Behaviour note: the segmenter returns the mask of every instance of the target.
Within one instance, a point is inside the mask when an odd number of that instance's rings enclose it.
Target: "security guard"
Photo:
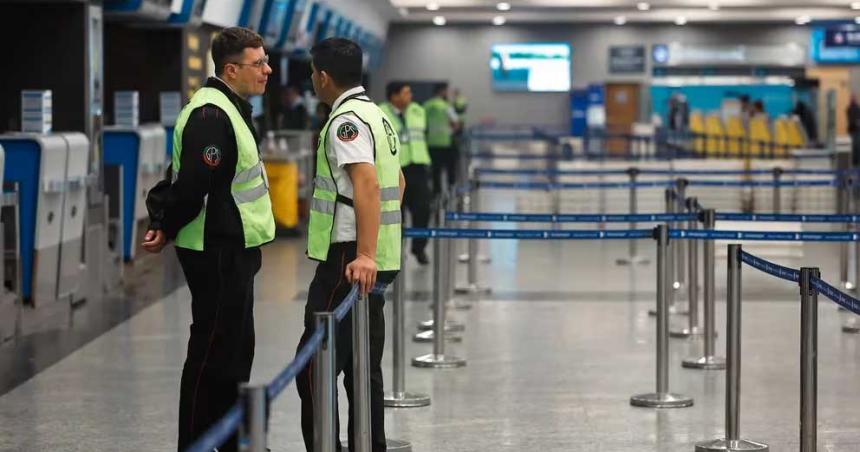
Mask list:
[[[212,41],[212,54],[217,76],[209,79],[182,110],[175,125],[171,180],[162,181],[150,191],[147,201],[151,222],[142,247],[152,252],[159,252],[168,240],[175,240],[176,251],[192,296],[192,322],[186,359],[181,378],[178,450],[182,451],[224,414],[236,402],[238,384],[249,380],[254,353],[253,282],[261,264],[261,246],[273,240],[275,228],[267,181],[258,150],[258,137],[253,125],[248,96],[263,94],[271,70],[261,36],[245,28],[227,28]],[[235,436],[220,448],[221,452],[238,450]]]
[[[411,86],[402,82],[390,82],[386,88],[387,102],[380,105],[400,138],[400,162],[406,182],[406,190],[404,194],[404,206],[410,211],[413,227],[424,228],[429,226],[431,194],[429,187],[429,167],[431,162],[426,141],[426,116],[424,110],[419,104],[412,102]],[[411,252],[422,266],[430,263],[425,251],[427,239],[412,239]]]
[[[405,184],[399,161],[399,139],[386,115],[367,96],[362,86],[362,49],[351,40],[331,37],[320,42],[311,49],[312,83],[320,101],[332,106],[332,112],[321,132],[317,153],[315,185],[311,208],[308,236],[308,256],[319,263],[309,288],[304,320],[305,330],[299,344],[299,350],[315,331],[313,313],[334,310],[348,294],[352,284],[358,284],[362,293],[368,293],[376,281],[391,283],[400,267],[401,218],[400,206]],[[369,310],[371,433],[374,452],[386,451],[383,413],[384,403],[381,363],[385,336],[383,311],[384,299],[381,295],[369,295]],[[313,367],[311,363],[297,376],[297,388],[302,402],[301,415],[302,430],[307,452],[313,452]],[[353,400],[351,318],[346,318],[337,324],[336,371],[345,373],[344,384],[349,400]],[[350,409],[349,432],[353,432],[353,417]],[[350,435],[350,450],[356,450],[354,438]]]
[[[465,96],[462,95],[459,89],[455,89],[454,94],[453,106],[458,118],[458,127],[461,134],[465,128],[466,117],[466,113],[468,108],[468,101]]]
[[[428,124],[427,135],[427,141],[432,162],[433,178],[433,191],[437,196],[441,191],[441,173],[444,169],[447,174],[447,182],[450,187],[455,184],[458,159],[458,152],[453,143],[453,134],[457,127],[459,119],[448,101],[448,88],[446,84],[439,84],[434,89],[434,96],[424,104]]]

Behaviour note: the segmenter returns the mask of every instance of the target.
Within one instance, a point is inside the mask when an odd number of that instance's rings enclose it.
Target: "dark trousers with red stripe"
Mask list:
[[[192,322],[186,360],[183,368],[180,393],[178,450],[182,451],[225,414],[238,398],[238,385],[249,380],[254,353],[255,338],[254,333],[253,304],[254,277],[262,265],[260,248],[244,249],[218,249],[201,252],[177,248],[177,255],[184,272],[192,297]],[[237,443],[235,435],[218,450],[222,452],[237,452]]]
[[[327,260],[318,265],[309,289],[304,318],[305,329],[298,346],[299,350],[315,330],[314,313],[333,311],[349,293],[351,286],[345,278],[346,265],[356,258],[356,242],[333,243],[329,250]],[[383,309],[385,301],[383,295],[370,295],[369,301],[370,383],[372,451],[385,452],[383,376],[381,366],[385,337],[385,327]],[[348,429],[349,449],[355,451],[353,428],[354,413],[352,403],[353,395],[352,348],[352,311],[336,326],[336,374],[344,373],[343,383],[350,405]],[[296,378],[296,384],[301,401],[301,426],[306,449],[310,452],[314,451],[314,370],[312,360]],[[394,280],[397,272],[378,272],[377,281],[387,284]],[[340,431],[339,423],[336,423],[338,435]]]

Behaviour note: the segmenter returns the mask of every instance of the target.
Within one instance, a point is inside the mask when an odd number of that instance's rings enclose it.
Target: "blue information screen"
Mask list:
[[[570,45],[565,43],[523,43],[519,44],[496,44],[491,47],[490,66],[494,90],[503,91],[547,92],[566,92],[570,90],[571,82],[571,58],[572,50]]]
[[[855,40],[855,33],[860,32],[860,28],[855,29],[853,26],[840,26],[836,27],[826,28],[821,27],[811,29],[810,54],[812,60],[817,63],[846,64],[860,64],[860,47],[853,46],[851,41]],[[828,39],[829,37],[830,45],[828,45]]]

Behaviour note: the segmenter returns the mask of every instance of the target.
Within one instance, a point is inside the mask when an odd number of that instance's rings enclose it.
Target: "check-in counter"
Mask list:
[[[6,158],[4,181],[17,183],[19,191],[19,221],[22,295],[35,306],[69,296],[74,296],[77,285],[64,281],[63,292],[60,291],[60,269],[61,249],[65,238],[67,243],[65,247],[69,255],[65,270],[67,278],[74,278],[80,270],[80,237],[83,231],[82,217],[84,190],[66,181],[70,151],[73,156],[75,172],[86,172],[86,167],[80,170],[78,160],[84,159],[89,145],[84,134],[72,132],[40,135],[20,133],[0,135],[0,144],[4,147]],[[72,191],[68,211],[65,204],[67,191]],[[74,206],[75,219],[68,218]],[[73,251],[75,241],[77,241],[77,251]],[[64,223],[67,231],[64,236]]]
[[[81,278],[84,273],[83,262],[83,251],[84,219],[87,206],[86,201],[86,194],[88,178],[88,162],[89,142],[83,134],[62,134],[68,147],[65,172],[65,186],[61,229],[59,275],[58,280],[58,297],[70,299],[75,302],[84,295],[81,286]]]
[[[105,190],[112,199],[112,204],[118,212],[118,225],[120,229],[122,252],[125,261],[131,261],[134,257],[145,230],[145,223],[148,217],[145,202],[148,191],[163,175],[165,164],[165,153],[166,141],[164,126],[152,124],[133,128],[111,127],[104,129],[104,159],[107,175],[114,173],[119,177],[105,179]]]

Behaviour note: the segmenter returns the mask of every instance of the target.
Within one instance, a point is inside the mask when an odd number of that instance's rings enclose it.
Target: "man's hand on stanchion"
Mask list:
[[[163,231],[159,230],[148,230],[145,235],[142,244],[143,249],[151,253],[159,253],[164,247],[167,243],[166,237]]]
[[[375,260],[363,254],[359,254],[355,259],[347,265],[345,275],[349,282],[355,284],[359,284],[359,289],[362,295],[367,295],[375,285],[377,277],[377,268]]]

